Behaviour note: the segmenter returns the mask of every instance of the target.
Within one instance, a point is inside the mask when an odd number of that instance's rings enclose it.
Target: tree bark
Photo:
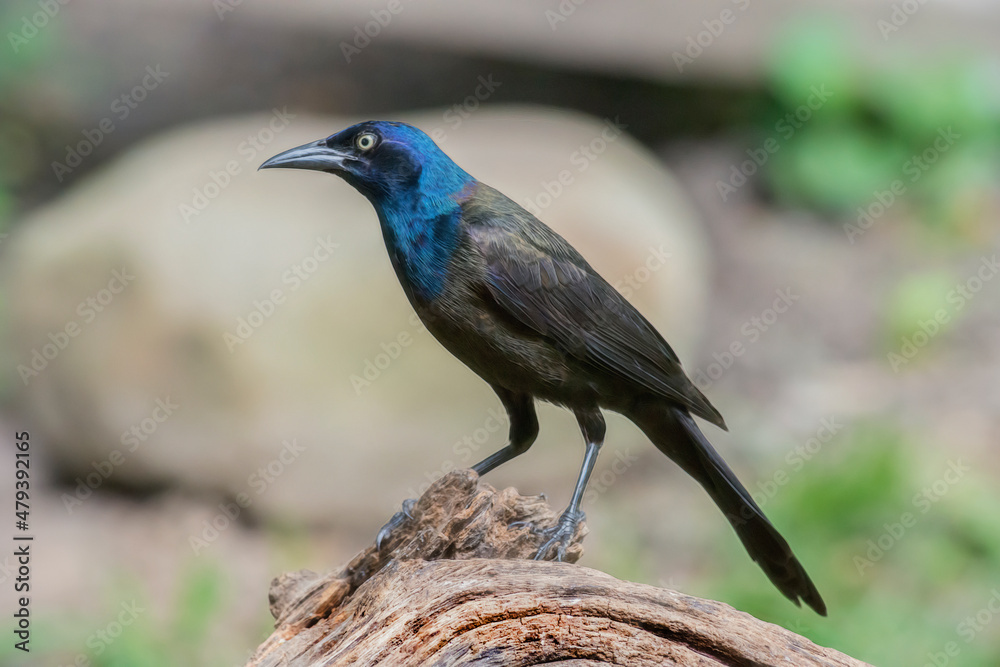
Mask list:
[[[541,497],[526,497],[509,488],[498,492],[467,469],[441,477],[406,513],[395,516],[381,550],[370,546],[339,571],[321,575],[308,571],[285,574],[271,582],[270,602],[277,629],[257,650],[248,667],[326,665],[529,665],[555,663],[582,667],[600,665],[863,666],[861,662],[722,604],[647,585],[620,581],[604,573],[572,564],[580,557],[586,528],[581,524],[563,563],[530,560],[558,518]]]

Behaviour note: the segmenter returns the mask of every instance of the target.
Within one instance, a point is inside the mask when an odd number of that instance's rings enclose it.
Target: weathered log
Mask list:
[[[567,665],[709,665],[860,666],[865,664],[725,605],[642,584],[624,582],[597,571],[571,564],[580,557],[586,528],[581,524],[563,563],[530,560],[558,518],[541,497],[521,497],[513,488],[498,492],[468,470],[452,472],[434,483],[394,528],[379,550],[372,545],[339,571],[321,575],[306,570],[275,578],[270,591],[271,611],[276,620],[276,631],[257,649],[249,667],[324,665],[530,665],[556,662]]]

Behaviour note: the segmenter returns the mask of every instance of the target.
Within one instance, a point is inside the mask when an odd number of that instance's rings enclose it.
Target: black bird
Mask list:
[[[601,408],[621,413],[637,424],[656,446],[702,485],[729,520],[750,555],[783,594],[798,605],[800,598],[822,616],[827,612],[823,600],[793,552],[695,423],[694,415],[726,430],[722,416],[684,374],[677,355],[649,322],[583,259],[570,244],[515,202],[462,170],[422,131],[404,123],[369,121],[272,157],[259,167],[308,169],[336,174],[358,190],[375,208],[392,265],[408,299],[432,336],[494,388],[510,417],[509,444],[472,467],[480,476],[528,450],[539,431],[534,405],[536,398],[573,410],[587,444],[584,462],[570,503],[536,558],[546,557],[554,547],[560,560],[583,515],[579,507],[606,433]]]

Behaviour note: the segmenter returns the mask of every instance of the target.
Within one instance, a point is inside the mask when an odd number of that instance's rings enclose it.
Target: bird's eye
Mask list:
[[[356,144],[359,149],[363,151],[366,151],[374,147],[376,140],[376,136],[371,133],[365,133],[358,136],[356,140]]]

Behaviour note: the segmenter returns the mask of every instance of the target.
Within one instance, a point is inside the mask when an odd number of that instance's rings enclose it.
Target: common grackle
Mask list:
[[[294,168],[329,172],[344,179],[368,199],[376,211],[393,268],[408,299],[426,327],[442,345],[492,386],[510,416],[509,444],[472,467],[481,475],[529,450],[539,430],[533,401],[538,398],[573,410],[586,442],[585,458],[570,503],[535,558],[562,558],[583,514],[579,507],[606,433],[601,408],[622,413],[640,427],[656,447],[698,481],[724,513],[747,550],[777,588],[797,605],[800,598],[822,616],[826,606],[800,562],[693,420],[694,415],[726,430],[722,416],[684,374],[676,354],[650,323],[584,260],[565,240],[515,202],[462,170],[423,132],[402,122],[368,121],[270,158],[260,168]]]

